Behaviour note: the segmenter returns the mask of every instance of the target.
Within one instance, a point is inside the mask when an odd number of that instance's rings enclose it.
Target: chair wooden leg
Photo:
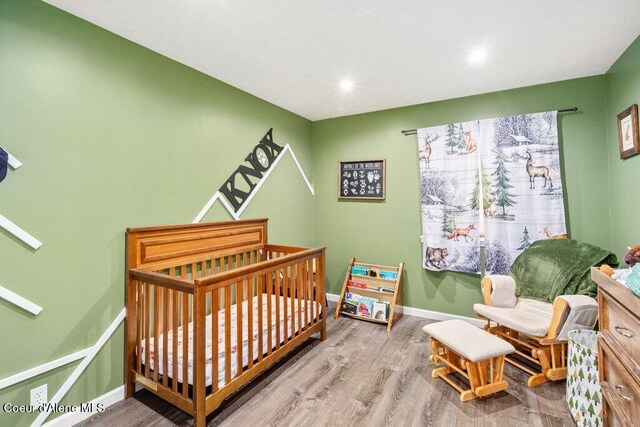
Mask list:
[[[536,350],[535,352],[535,356],[540,362],[542,373],[546,374],[546,372],[551,368],[550,357],[549,359],[550,352],[548,348],[549,347],[545,348],[541,348]]]
[[[551,368],[547,371],[546,375],[549,380],[555,381],[559,380],[566,379],[567,375],[566,358],[566,349],[567,343],[560,343],[556,344],[552,344],[550,347],[550,351],[552,358]]]
[[[472,390],[466,390],[461,393],[460,398],[461,401],[464,402],[471,400],[472,400],[478,397]]]
[[[566,361],[566,349],[567,343],[563,342],[548,344],[542,344],[536,340],[522,336],[515,331],[500,325],[487,329],[487,331],[511,343],[516,348],[516,352],[519,356],[539,366],[540,372],[523,365],[518,361],[508,356],[506,361],[529,374],[530,374],[527,383],[529,387],[534,387],[542,384],[550,380],[555,381],[565,379],[567,374]]]
[[[527,383],[528,387],[535,387],[545,383],[549,380],[548,379],[544,373],[540,373],[531,376],[528,378]]]

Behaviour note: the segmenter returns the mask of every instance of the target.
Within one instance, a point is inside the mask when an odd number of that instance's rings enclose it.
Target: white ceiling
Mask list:
[[[394,0],[99,0],[46,0],[47,2],[123,37],[311,120],[354,114],[604,73],[640,33],[640,1],[636,0]],[[469,53],[476,48],[486,49],[488,56],[486,63],[473,65],[468,62]],[[340,82],[346,78],[353,80],[353,90],[346,92],[340,89]]]

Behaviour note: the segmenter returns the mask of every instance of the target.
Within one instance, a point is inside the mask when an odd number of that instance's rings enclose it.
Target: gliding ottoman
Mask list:
[[[455,319],[426,325],[422,328],[430,337],[429,342],[432,348],[431,362],[445,365],[433,370],[432,378],[439,377],[461,393],[460,400],[466,401],[485,396],[508,389],[508,382],[503,379],[505,355],[515,351],[514,347],[507,342],[493,335],[462,320]],[[470,385],[470,389],[464,390],[451,380],[447,375],[457,372],[466,378]]]

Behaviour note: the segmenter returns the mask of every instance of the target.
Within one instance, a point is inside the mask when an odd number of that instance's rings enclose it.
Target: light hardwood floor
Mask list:
[[[389,334],[383,325],[346,318],[328,320],[328,339],[324,342],[313,340],[244,389],[207,418],[209,426],[257,426],[270,425],[293,426],[305,425],[314,426],[336,425],[397,426],[574,426],[564,399],[565,382],[549,383],[533,389],[525,386],[526,375],[507,364],[505,372],[509,385],[508,390],[486,398],[463,403],[459,402],[459,394],[443,381],[430,378],[432,368],[427,359],[430,352],[422,327],[428,320],[404,315]],[[121,402],[80,424],[86,426],[192,426],[191,417],[148,392],[140,390],[134,398]]]

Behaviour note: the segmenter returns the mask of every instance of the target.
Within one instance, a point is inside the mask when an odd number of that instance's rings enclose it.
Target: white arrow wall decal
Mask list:
[[[13,156],[8,152],[7,151],[8,157],[8,163],[14,170],[19,168],[23,165],[22,164],[18,159]]]
[[[32,302],[26,299],[2,286],[0,286],[0,297],[20,308],[33,314],[37,316],[41,312],[43,308]]]

